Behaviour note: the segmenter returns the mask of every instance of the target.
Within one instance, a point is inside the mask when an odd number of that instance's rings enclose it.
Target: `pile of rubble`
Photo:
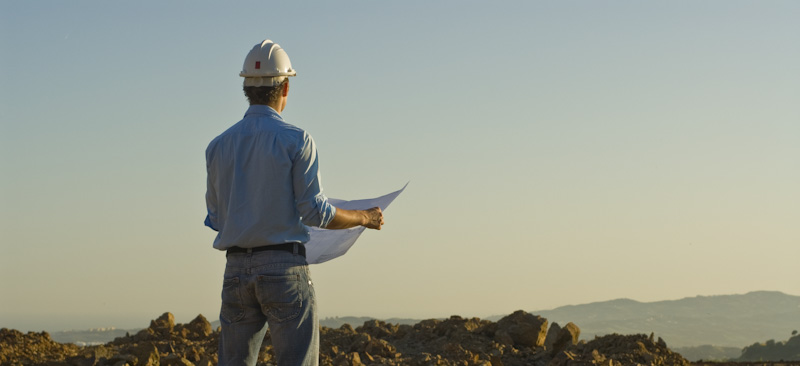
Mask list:
[[[152,321],[149,327],[136,334],[118,338],[104,345],[79,347],[73,344],[61,344],[53,341],[46,332],[22,334],[16,330],[0,329],[0,366],[30,365],[67,366],[139,366],[178,365],[182,366],[197,365],[216,365],[217,333],[213,331],[209,322],[201,315],[187,324],[175,324],[172,313],[166,313],[157,319]]]
[[[53,361],[63,361],[69,357],[76,356],[80,350],[78,346],[71,344],[63,344],[53,341],[48,333],[44,332],[39,333],[31,332],[25,334],[16,330],[10,330],[3,327],[0,331],[0,365],[17,365],[22,364],[27,365],[44,364]]]
[[[649,337],[641,334],[635,335],[622,335],[614,334],[596,338],[590,342],[578,344],[559,354],[549,364],[555,366],[580,365],[605,365],[609,366],[642,365],[662,366],[673,365],[690,365],[690,363],[679,354],[671,351],[660,337],[655,341],[652,332]]]
[[[653,336],[637,335],[624,336],[612,335],[596,338],[589,342],[579,341],[580,329],[570,322],[563,327],[520,310],[495,322],[474,318],[468,319],[456,316],[444,320],[430,319],[414,325],[399,325],[373,320],[355,328],[346,324],[337,329],[323,327],[321,331],[320,364],[326,366],[393,365],[482,365],[487,366],[548,365],[559,366],[582,365],[690,365],[681,356],[669,350],[661,339],[654,341]],[[5,329],[0,330],[0,365],[97,366],[167,366],[216,365],[219,332],[201,315],[187,324],[175,324],[173,314],[166,313],[151,322],[150,326],[134,335],[126,335],[104,345],[81,347],[52,341],[47,333],[23,333]],[[258,359],[258,365],[275,365],[274,354],[268,332]]]

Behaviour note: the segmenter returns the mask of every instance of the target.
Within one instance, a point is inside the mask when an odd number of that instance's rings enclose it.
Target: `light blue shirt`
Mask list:
[[[219,233],[213,243],[214,249],[225,250],[234,246],[249,248],[281,243],[306,243],[309,239],[308,226],[326,227],[335,216],[336,210],[323,193],[315,143],[307,132],[285,122],[276,110],[264,105],[254,105],[249,107],[243,119],[211,141],[206,151],[207,177],[206,201],[208,213],[204,224]]]

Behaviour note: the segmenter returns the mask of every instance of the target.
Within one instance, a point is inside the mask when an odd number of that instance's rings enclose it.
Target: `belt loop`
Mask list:
[[[299,247],[298,243],[294,243],[293,246],[293,253],[294,255],[298,255],[299,251]]]

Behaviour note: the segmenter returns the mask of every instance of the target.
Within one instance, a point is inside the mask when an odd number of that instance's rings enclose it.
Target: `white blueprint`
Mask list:
[[[316,264],[325,262],[345,254],[356,241],[361,234],[366,228],[362,226],[353,228],[341,230],[329,230],[312,227],[308,227],[310,234],[310,240],[305,244],[306,250],[306,256],[308,264]],[[406,188],[407,184],[402,189],[377,198],[347,201],[337,199],[329,198],[329,202],[336,207],[351,210],[359,210],[368,209],[374,207],[380,207],[383,212],[389,205]]]

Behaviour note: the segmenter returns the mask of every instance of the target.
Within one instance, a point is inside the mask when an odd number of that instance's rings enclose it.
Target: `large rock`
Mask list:
[[[557,322],[553,322],[550,326],[545,339],[544,347],[548,350],[552,351],[554,345],[559,334],[562,329]]]
[[[551,349],[551,355],[555,355],[573,345],[577,344],[580,334],[580,330],[578,326],[571,322],[564,326],[564,328],[560,329],[556,337]]]
[[[211,325],[205,317],[201,314],[199,315],[189,323],[184,326],[179,325],[175,327],[175,331],[182,334],[185,338],[189,338],[194,339],[206,337],[212,334],[213,332]]]
[[[386,341],[382,339],[376,339],[372,338],[367,344],[364,349],[364,352],[371,355],[375,355],[387,358],[394,358],[396,354],[396,348]]]
[[[507,341],[506,335],[512,340],[514,346],[535,348],[543,346],[546,338],[548,321],[540,316],[536,316],[521,310],[519,310],[507,316],[498,321],[497,326],[498,329],[495,335],[499,344],[500,343]]]
[[[154,344],[150,343],[145,343],[139,345],[132,350],[133,355],[136,357],[137,361],[136,366],[160,366],[160,354],[158,350]]]
[[[170,334],[173,330],[175,326],[174,317],[172,313],[166,312],[156,319],[151,321],[149,328],[158,334],[165,335]]]
[[[131,338],[135,342],[141,342],[152,341],[157,338],[156,331],[150,328],[146,328],[141,330]],[[117,338],[118,344],[126,344],[129,340],[121,338]]]

